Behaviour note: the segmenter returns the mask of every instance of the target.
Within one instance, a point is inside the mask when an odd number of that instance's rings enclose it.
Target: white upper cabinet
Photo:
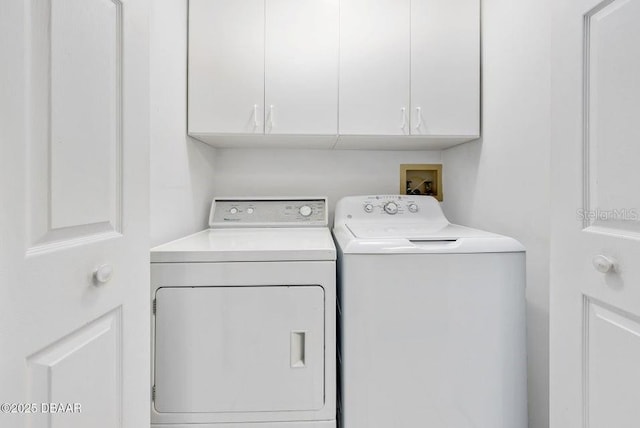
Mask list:
[[[340,135],[409,135],[441,137],[479,136],[479,97],[480,13],[478,0],[341,0],[340,68]]]
[[[480,0],[190,0],[189,21],[189,134],[217,147],[267,146],[320,148],[409,149],[441,149],[479,137],[480,95]]]
[[[265,103],[266,109],[265,134],[291,134],[338,135],[338,60],[339,38],[339,0],[266,0],[265,83]]]
[[[480,82],[480,4],[478,0],[411,0],[411,131],[411,135],[448,136],[479,136]]]
[[[411,0],[340,0],[340,111],[339,134],[344,135],[408,135],[410,131],[409,115],[410,103],[410,18]]]
[[[264,47],[265,39],[264,0],[189,0],[189,132],[197,134],[217,133],[222,134],[251,134],[264,132]]]

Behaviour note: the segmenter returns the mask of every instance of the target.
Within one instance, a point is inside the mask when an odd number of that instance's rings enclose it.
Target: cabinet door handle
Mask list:
[[[269,120],[270,126],[272,129],[275,125],[274,116],[274,105],[270,105]]]
[[[406,127],[407,123],[406,112],[406,108],[402,107],[404,108],[401,108],[402,118],[402,122],[400,128],[402,130],[404,130]]]
[[[416,109],[417,121],[415,128],[416,130],[420,130],[421,127],[423,122],[422,120],[421,107],[417,107]]]
[[[258,105],[254,103],[253,110],[254,124],[254,128],[256,128],[259,126],[258,117]]]

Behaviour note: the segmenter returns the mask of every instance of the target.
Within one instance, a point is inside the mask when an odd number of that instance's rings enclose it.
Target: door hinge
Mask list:
[[[157,386],[153,385],[151,395],[152,395],[151,400],[154,401],[155,401],[156,395],[156,387]]]
[[[152,304],[152,312],[154,316],[156,314],[157,306],[157,302],[155,298],[154,297]]]

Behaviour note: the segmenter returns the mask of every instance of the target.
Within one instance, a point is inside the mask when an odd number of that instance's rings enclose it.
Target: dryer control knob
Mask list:
[[[299,208],[299,212],[302,216],[307,217],[311,215],[312,213],[312,208],[307,205],[305,205]]]
[[[230,211],[231,214],[236,214],[238,213],[238,209],[234,207],[235,208],[231,208]]]
[[[364,210],[366,213],[370,213],[373,212],[374,208],[372,204],[365,204],[364,206]]]
[[[419,207],[415,204],[410,204],[408,207],[408,208],[411,213],[415,213],[419,211]]]
[[[385,212],[391,215],[393,215],[397,213],[398,211],[398,207],[396,203],[392,202],[389,202],[385,204],[384,207]]]

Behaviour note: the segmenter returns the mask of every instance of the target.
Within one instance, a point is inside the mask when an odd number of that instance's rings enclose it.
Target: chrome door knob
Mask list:
[[[605,273],[615,271],[616,267],[616,263],[615,259],[602,255],[598,255],[593,258],[592,263],[594,267],[598,272]]]

